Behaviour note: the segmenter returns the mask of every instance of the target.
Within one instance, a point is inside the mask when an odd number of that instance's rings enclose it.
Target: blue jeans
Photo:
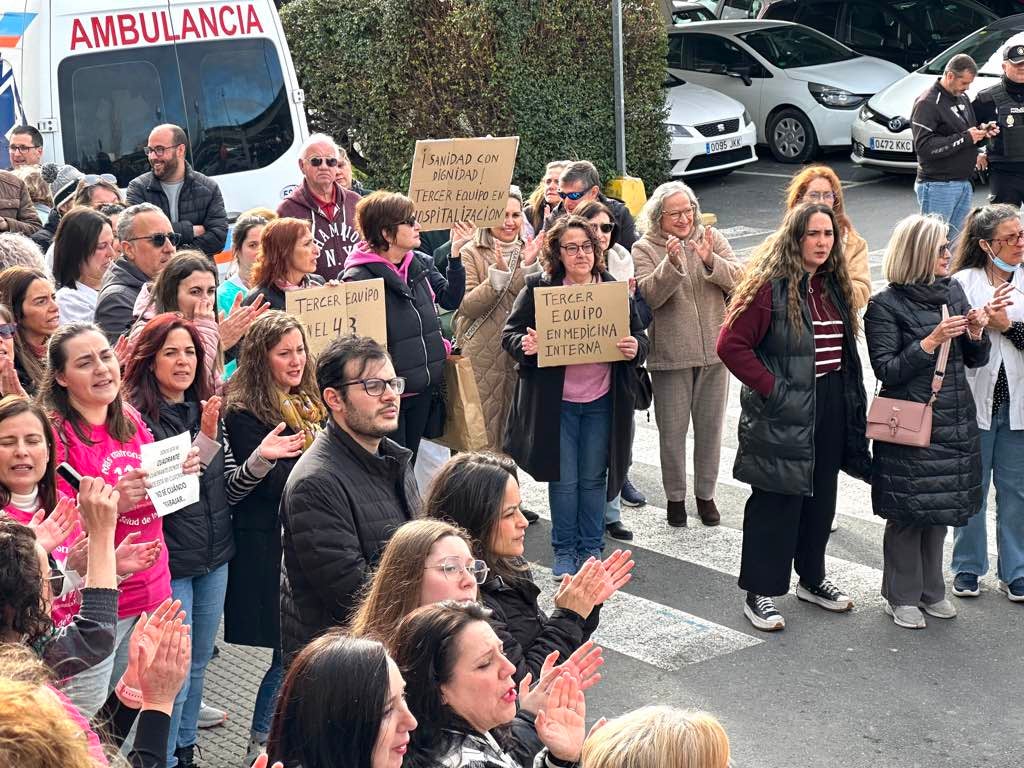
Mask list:
[[[271,664],[264,676],[258,690],[255,703],[251,728],[252,736],[261,741],[265,741],[269,733],[276,703],[277,696],[283,677],[282,655],[280,650],[274,650]]]
[[[969,181],[947,181],[945,182],[916,182],[914,188],[923,214],[933,213],[940,214],[949,224],[948,240],[953,241],[961,230],[972,205],[973,189]]]
[[[991,481],[996,485],[996,534],[998,551],[997,574],[1002,581],[1009,583],[1024,576],[1024,430],[1010,430],[1008,405],[1003,404],[994,415],[989,430],[980,430],[981,444],[983,502],[981,510],[971,518],[966,526],[954,528],[954,544],[951,565],[953,573],[967,572],[981,577],[989,570],[986,527],[986,504]]]
[[[603,543],[603,526],[607,487],[608,449],[611,421],[611,397],[607,394],[589,403],[575,403],[563,401],[561,405],[559,481],[549,483],[548,491],[552,522],[552,545],[556,556],[579,556],[600,555]]]
[[[621,494],[617,494],[611,501],[606,502],[604,513],[604,523],[607,525],[617,522],[621,522]]]
[[[189,676],[185,680],[175,700],[170,723],[168,743],[168,768],[176,767],[175,748],[195,745],[197,738],[197,722],[202,699],[206,668],[211,658],[224,607],[229,565],[225,563],[206,575],[171,580],[171,588],[174,599],[181,600],[181,608],[186,614],[185,622],[191,626],[192,656]]]

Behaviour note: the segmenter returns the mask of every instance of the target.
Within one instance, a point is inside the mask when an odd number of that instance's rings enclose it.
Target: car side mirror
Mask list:
[[[750,65],[736,65],[728,73],[731,77],[736,77],[742,80],[745,86],[752,86],[751,69]]]

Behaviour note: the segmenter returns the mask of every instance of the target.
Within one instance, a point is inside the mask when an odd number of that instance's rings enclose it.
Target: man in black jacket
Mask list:
[[[971,180],[979,160],[978,149],[974,146],[985,139],[989,132],[988,125],[978,126],[967,92],[977,73],[977,64],[967,54],[957,54],[949,60],[942,75],[915,102],[911,115],[914,145],[919,164],[915,189],[922,213],[939,213],[950,225],[949,239],[953,239],[960,230],[972,205],[973,189]]]
[[[552,222],[563,215],[571,214],[587,200],[598,200],[611,210],[618,226],[617,243],[629,250],[637,239],[634,220],[627,206],[622,201],[607,197],[601,192],[599,171],[590,161],[576,161],[567,165],[559,177],[559,195],[562,201],[552,212],[545,221],[545,229],[549,228]]]
[[[178,233],[183,247],[197,249],[212,257],[221,252],[226,241],[228,221],[222,194],[215,180],[193,170],[185,159],[188,140],[183,130],[174,124],[159,125],[151,131],[145,151],[152,170],[133,179],[126,190],[126,198],[129,205],[146,202],[159,206],[172,223],[174,231]]]
[[[994,123],[998,130],[989,133],[985,156],[981,162],[981,167],[988,167],[990,174],[990,201],[996,203],[1008,203],[1019,206],[1024,202],[1024,45],[1015,43],[1004,48],[1002,66],[1003,74],[999,83],[980,92],[973,103],[975,115],[983,124]]]
[[[317,385],[331,414],[326,428],[298,461],[287,480],[279,511],[283,527],[283,551],[281,595],[281,641],[286,665],[304,645],[330,627],[346,624],[357,603],[359,592],[394,531],[419,511],[420,502],[410,460],[412,453],[385,436],[396,429],[404,379],[397,378],[390,357],[376,341],[362,337],[347,337],[333,341],[317,358]]]

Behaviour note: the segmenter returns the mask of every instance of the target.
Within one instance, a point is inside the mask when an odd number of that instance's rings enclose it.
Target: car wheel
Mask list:
[[[768,124],[767,137],[770,150],[777,161],[784,163],[803,163],[813,157],[817,150],[817,141],[813,126],[808,118],[797,109],[784,109],[773,115]]]

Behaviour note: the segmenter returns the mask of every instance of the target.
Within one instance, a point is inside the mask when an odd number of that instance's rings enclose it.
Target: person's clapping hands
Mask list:
[[[121,679],[122,684],[129,689],[142,692],[142,680],[149,668],[159,656],[162,665],[157,671],[157,677],[150,679],[150,696],[160,696],[159,689],[161,683],[166,682],[161,676],[166,677],[169,646],[165,643],[162,656],[160,649],[167,629],[177,624],[182,627],[185,615],[181,608],[181,601],[168,598],[151,614],[143,612],[136,624],[129,639],[129,651],[127,668]],[[167,643],[178,642],[176,650],[180,654],[180,638],[168,637]],[[171,698],[171,708],[177,692],[177,688]],[[178,683],[178,689],[184,678],[183,674]],[[122,698],[123,703],[129,704],[133,703]],[[143,703],[147,699],[143,693]]]
[[[38,510],[28,523],[28,527],[34,530],[38,542],[48,554],[67,539],[75,525],[80,520],[75,501],[67,497],[60,497],[53,511],[47,517],[45,509]]]
[[[575,678],[570,674],[562,674],[554,683],[543,708],[536,714],[535,725],[537,734],[552,756],[563,761],[578,761],[586,734],[585,729],[586,706],[584,694]]]

